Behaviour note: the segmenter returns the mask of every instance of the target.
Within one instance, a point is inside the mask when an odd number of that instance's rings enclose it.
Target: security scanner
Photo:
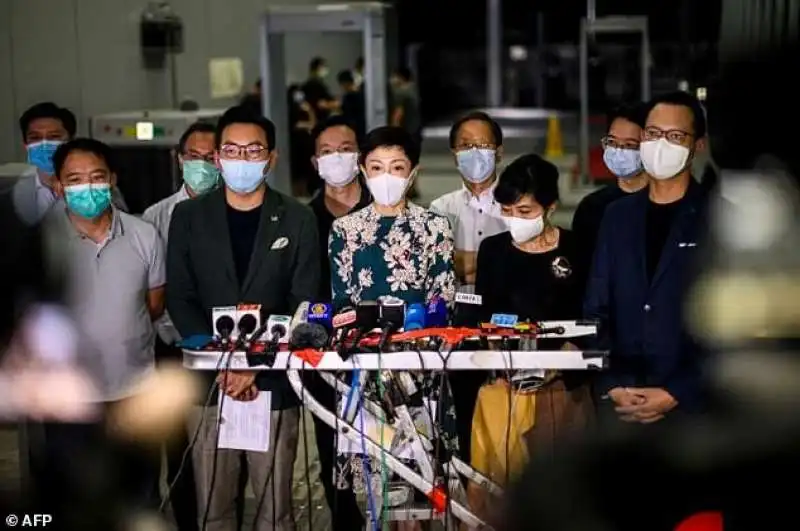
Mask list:
[[[641,97],[642,101],[650,100],[650,49],[648,31],[647,17],[633,17],[621,16],[595,17],[594,0],[588,0],[587,17],[581,20],[580,31],[579,59],[580,77],[579,87],[580,105],[580,134],[579,138],[580,156],[580,164],[582,183],[587,184],[590,177],[589,88],[589,47],[592,40],[597,34],[641,34]]]
[[[284,36],[290,33],[344,32],[361,34],[363,43],[365,104],[367,130],[386,124],[388,120],[388,79],[390,70],[395,66],[398,54],[394,12],[391,6],[374,2],[349,4],[328,4],[313,6],[279,6],[269,8],[261,18],[260,51],[261,63],[262,93],[264,112],[275,124],[277,131],[277,147],[283,153],[288,154],[289,123],[286,102],[287,87]],[[290,193],[289,164],[279,164],[275,171],[274,181],[276,188]],[[324,57],[324,49],[319,53]]]
[[[242,369],[286,371],[290,384],[308,411],[336,431],[340,447],[373,459],[380,466],[365,467],[364,482],[372,485],[367,516],[372,522],[368,528],[379,528],[380,521],[444,520],[449,528],[460,522],[468,529],[492,529],[470,509],[462,477],[495,496],[502,493],[502,487],[441,446],[440,428],[431,409],[414,405],[433,398],[422,396],[429,391],[417,387],[409,373],[416,371],[431,371],[436,379],[452,370],[504,371],[511,368],[518,373],[561,370],[603,370],[607,353],[598,351],[522,349],[523,343],[530,346],[538,339],[566,339],[597,335],[597,323],[590,321],[555,321],[501,325],[484,323],[479,328],[437,327],[410,329],[390,334],[387,328],[373,330],[357,325],[316,332],[310,320],[298,322],[295,318],[286,328],[268,324],[259,327],[248,337],[215,336],[202,346],[184,344],[184,366],[196,370]],[[305,388],[300,372],[305,370],[324,371],[321,378],[337,392],[341,406],[335,411],[328,409],[313,398]],[[228,322],[229,326],[216,328],[234,329],[232,319],[219,318],[215,322]],[[414,490],[424,495],[424,501],[414,501]],[[261,341],[260,337],[271,336],[271,340]]]
[[[202,109],[194,111],[162,110],[149,110],[115,113],[95,116],[90,119],[91,136],[113,147],[119,167],[118,186],[131,212],[135,214],[141,213],[149,206],[174,193],[182,183],[176,157],[179,139],[185,130],[192,124],[199,121],[215,124],[225,109]]]

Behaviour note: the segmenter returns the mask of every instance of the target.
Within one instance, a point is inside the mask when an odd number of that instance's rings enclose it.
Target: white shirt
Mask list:
[[[496,181],[489,189],[485,190],[477,198],[466,186],[437,198],[431,203],[430,208],[433,212],[446,216],[450,221],[454,237],[456,250],[460,251],[475,252],[479,249],[480,243],[487,237],[507,231],[501,216],[500,205],[496,203],[493,196],[496,185]],[[472,286],[460,286],[458,291],[467,292],[473,292]]]
[[[39,222],[46,214],[58,199],[53,191],[42,182],[37,169],[35,166],[29,165],[21,174],[14,186],[14,199],[15,207],[19,216],[28,224],[34,224]]]
[[[181,202],[191,198],[183,185],[179,191],[164,199],[148,207],[142,215],[142,219],[154,225],[162,239],[166,247],[168,243],[168,236],[170,221],[176,205]],[[181,339],[180,335],[174,326],[166,311],[155,323],[156,329],[159,336],[166,344],[174,344]]]

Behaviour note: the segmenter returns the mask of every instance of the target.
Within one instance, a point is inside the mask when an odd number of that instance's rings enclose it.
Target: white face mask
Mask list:
[[[357,153],[335,153],[318,157],[317,162],[319,176],[329,185],[338,188],[343,187],[352,182],[358,173],[358,167],[357,163],[358,157]]]
[[[376,203],[382,206],[394,206],[401,202],[404,198],[405,192],[409,185],[412,177],[406,178],[401,177],[387,173],[376,176],[367,178],[366,183]]]
[[[532,219],[513,217],[504,217],[502,218],[514,241],[519,244],[527,242],[540,235],[544,229],[544,219],[542,215]]]
[[[686,168],[691,152],[689,148],[673,144],[663,138],[657,140],[645,141],[640,144],[640,149],[642,164],[646,172],[655,179],[660,180],[666,180],[674,177]]]

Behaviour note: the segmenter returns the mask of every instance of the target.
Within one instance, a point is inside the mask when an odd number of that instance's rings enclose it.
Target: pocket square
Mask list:
[[[277,239],[276,239],[272,245],[270,250],[279,250],[285,248],[289,243],[289,239],[286,237],[281,237]]]
[[[696,242],[681,242],[677,245],[681,248],[690,247],[695,247],[697,246]]]

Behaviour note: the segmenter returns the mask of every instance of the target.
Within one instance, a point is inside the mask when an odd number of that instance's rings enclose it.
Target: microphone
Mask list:
[[[457,292],[455,295],[455,304],[454,308],[455,318],[455,324],[463,326],[474,326],[480,319],[480,311],[479,307],[482,306],[482,296],[470,293]]]
[[[346,340],[349,332],[354,329],[357,322],[357,314],[355,309],[348,307],[342,309],[340,312],[333,316],[332,321],[333,334],[331,339],[333,344],[338,345],[338,350],[340,357],[343,357],[346,345]]]
[[[355,327],[356,331],[351,341],[352,349],[356,348],[364,335],[378,326],[379,316],[379,309],[377,301],[362,301],[357,304],[355,311],[356,315]],[[350,353],[345,347],[346,334],[343,334],[340,349],[340,355],[344,361],[349,358]]]
[[[277,350],[279,344],[286,344],[288,341],[292,320],[289,316],[281,315],[272,315],[268,318],[266,329],[270,337],[270,346],[275,350]]]
[[[231,339],[235,339],[236,325],[236,316],[237,310],[235,306],[230,306],[226,307],[216,307],[212,308],[212,320],[214,328],[214,333],[224,348],[228,345]]]
[[[380,340],[378,346],[379,352],[385,349],[389,336],[400,328],[403,324],[405,320],[405,304],[402,300],[392,297],[383,297],[379,302],[378,308],[379,310],[379,317],[378,321],[382,331]]]
[[[424,305],[420,303],[414,303],[409,305],[405,313],[403,329],[406,332],[425,328],[426,322],[426,310]]]
[[[309,323],[314,323],[323,327],[328,335],[330,336],[333,329],[333,324],[332,320],[333,316],[333,309],[331,303],[322,303],[319,302],[315,303],[311,303],[308,314],[307,321]]]
[[[290,349],[295,350],[311,349],[322,350],[327,346],[329,339],[329,335],[326,329],[321,325],[315,322],[299,323],[292,332],[290,343]]]
[[[430,328],[439,328],[446,327],[448,323],[448,316],[447,303],[443,298],[436,296],[427,304],[425,318],[425,327]]]
[[[506,314],[492,314],[490,322],[493,325],[499,328],[514,328],[518,324],[519,320],[518,315]]]

